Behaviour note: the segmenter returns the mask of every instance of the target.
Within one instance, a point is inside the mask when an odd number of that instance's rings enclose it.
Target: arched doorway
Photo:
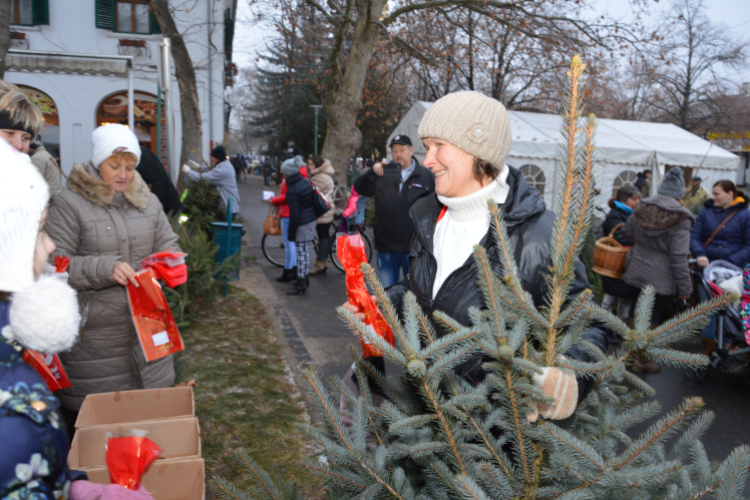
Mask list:
[[[43,113],[44,124],[40,133],[45,148],[54,158],[59,158],[60,154],[60,145],[59,116],[58,109],[53,99],[46,93],[35,88],[22,85],[17,85],[21,90],[26,93],[29,98]]]
[[[134,122],[135,128],[134,132],[140,144],[158,155],[157,136],[157,98],[152,94],[141,92],[134,92]],[[97,110],[97,126],[113,123],[128,125],[128,98],[126,90],[106,97]]]

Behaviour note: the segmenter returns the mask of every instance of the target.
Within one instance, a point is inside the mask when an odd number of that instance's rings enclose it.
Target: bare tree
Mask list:
[[[433,17],[461,10],[466,17],[471,12],[472,22],[485,17],[520,35],[538,40],[549,40],[570,48],[592,43],[604,43],[607,36],[622,37],[629,35],[625,27],[584,21],[581,12],[581,5],[586,5],[586,1],[546,0],[517,0],[510,2],[495,0],[427,0],[389,3],[385,0],[305,0],[316,9],[330,28],[332,45],[328,63],[328,78],[324,105],[328,119],[327,132],[322,153],[331,160],[339,176],[343,178],[345,166],[358,149],[363,137],[357,126],[357,118],[363,106],[362,95],[371,59],[380,40],[391,42],[413,57],[426,60],[419,47],[409,42],[402,29],[406,19],[421,12],[431,12]]]
[[[4,78],[4,73],[6,69],[6,58],[10,43],[11,6],[11,1],[0,1],[0,79]]]
[[[707,16],[703,0],[676,0],[665,19],[665,25],[659,29],[664,35],[657,48],[645,62],[648,75],[661,91],[657,99],[651,100],[650,104],[662,112],[665,118],[690,131],[700,131],[705,128],[713,114],[723,112],[721,104],[727,100],[715,100],[715,96],[728,94],[735,83],[730,75],[735,71],[747,67],[750,44],[747,40],[732,37],[724,27],[711,23]]]
[[[202,122],[197,89],[195,70],[189,53],[182,35],[177,28],[168,6],[165,0],[150,0],[151,8],[163,34],[171,40],[171,47],[180,94],[180,103],[182,134],[180,164],[184,164],[191,156],[198,159],[203,158],[202,142],[203,138],[202,129]],[[184,176],[180,174],[179,186],[184,184]]]

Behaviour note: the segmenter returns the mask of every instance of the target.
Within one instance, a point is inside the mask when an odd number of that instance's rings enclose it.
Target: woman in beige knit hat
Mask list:
[[[420,123],[418,134],[427,151],[424,164],[435,176],[435,194],[425,197],[413,205],[410,213],[416,232],[409,254],[409,275],[406,280],[388,289],[388,294],[400,312],[403,297],[407,291],[413,292],[427,316],[439,310],[465,325],[470,324],[469,308],[484,308],[484,299],[476,279],[477,271],[472,254],[474,245],[480,244],[487,249],[495,273],[501,278],[504,273],[490,229],[489,200],[499,205],[515,252],[514,258],[525,290],[529,292],[538,306],[545,304],[546,280],[551,263],[550,246],[554,216],[546,207],[540,192],[528,185],[521,171],[505,164],[512,140],[508,112],[500,102],[473,91],[463,91],[447,95],[431,106]],[[577,406],[577,394],[585,394],[588,382],[584,379],[576,381],[572,373],[552,368],[545,373],[545,377],[562,378],[571,389],[552,406],[541,411],[546,418],[567,418]],[[472,384],[478,383],[486,377],[482,365],[488,359],[478,356],[456,368],[456,373]],[[589,286],[583,264],[579,262],[576,268],[576,277],[569,291],[571,300]],[[599,328],[593,328],[583,336],[605,351],[607,346],[606,336]],[[555,385],[539,379],[535,381],[553,398]],[[578,350],[570,350],[568,356],[586,360],[586,355]],[[439,324],[435,324],[439,336],[445,335]],[[348,302],[345,307],[355,310]]]

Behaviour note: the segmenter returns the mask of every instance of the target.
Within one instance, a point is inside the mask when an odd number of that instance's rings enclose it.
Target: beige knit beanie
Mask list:
[[[418,133],[419,139],[430,138],[441,139],[489,163],[497,169],[502,168],[509,153],[511,139],[510,122],[506,109],[500,102],[475,91],[461,91],[446,95],[438,100],[428,109],[419,125]]]
[[[47,184],[31,162],[28,155],[18,152],[4,141],[0,140],[0,207],[0,291],[9,292],[18,292],[34,283],[34,256],[40,219],[49,199],[49,190]]]

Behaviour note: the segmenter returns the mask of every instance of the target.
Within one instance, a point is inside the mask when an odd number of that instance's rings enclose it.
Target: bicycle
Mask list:
[[[272,235],[264,234],[261,241],[261,245],[262,253],[271,264],[277,267],[283,267],[285,259],[285,243],[282,235]],[[329,258],[332,263],[339,271],[344,272],[343,266],[337,258],[337,248],[336,241],[337,229],[341,220],[341,213],[337,212],[334,216],[334,221],[332,225],[331,223],[329,236],[332,240],[329,252]],[[368,263],[371,263],[373,245],[371,240],[362,226],[352,226],[350,231],[355,231],[361,235],[365,243],[365,251]],[[318,248],[318,237],[316,232],[313,241],[313,255],[317,254]]]

